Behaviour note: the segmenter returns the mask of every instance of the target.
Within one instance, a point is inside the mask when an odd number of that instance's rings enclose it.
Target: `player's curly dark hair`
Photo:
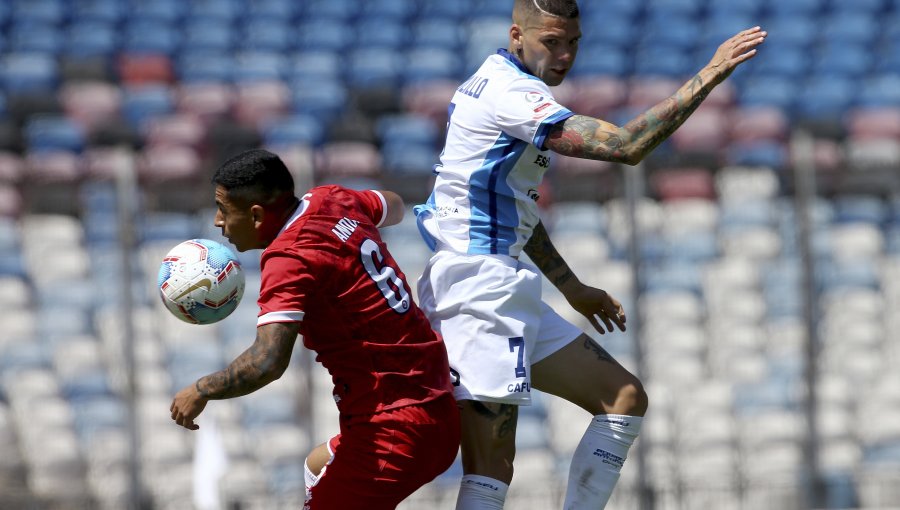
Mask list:
[[[529,17],[536,14],[548,14],[569,19],[579,18],[580,14],[578,4],[576,0],[515,0],[514,10],[521,10],[520,12],[527,13]]]
[[[269,204],[288,194],[294,195],[294,182],[291,174],[283,162],[277,155],[262,149],[253,149],[241,153],[229,159],[220,166],[212,177],[212,183],[223,187],[228,193],[230,198],[250,203]]]

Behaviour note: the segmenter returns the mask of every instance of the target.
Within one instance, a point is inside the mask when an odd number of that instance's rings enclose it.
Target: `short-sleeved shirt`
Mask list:
[[[262,253],[258,325],[280,322],[299,322],[304,345],[317,353],[316,359],[328,369],[334,382],[334,396],[341,414],[368,414],[434,399],[450,391],[449,370],[444,344],[413,300],[406,279],[381,239],[377,228],[386,218],[386,201],[378,191],[356,191],[336,186],[321,186],[309,191],[277,237]]]
[[[550,151],[545,150],[544,144],[552,126],[572,116],[573,112],[556,102],[548,86],[529,72],[519,60],[505,50],[500,50],[497,54],[489,56],[476,73],[457,89],[449,106],[447,135],[445,147],[435,168],[436,177],[433,191],[427,202],[415,208],[422,235],[433,249],[447,249],[462,254],[492,254],[518,256],[539,220],[537,204],[539,186],[550,161]]]

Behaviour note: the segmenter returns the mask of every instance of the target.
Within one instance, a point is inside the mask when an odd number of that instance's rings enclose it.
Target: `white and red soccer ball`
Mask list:
[[[175,317],[192,324],[210,324],[220,321],[233,312],[241,300],[245,285],[245,276],[239,262],[233,252],[225,246],[217,242],[205,239],[192,239],[181,243],[172,248],[164,258],[160,267],[158,277],[158,286],[162,300],[166,307]]]

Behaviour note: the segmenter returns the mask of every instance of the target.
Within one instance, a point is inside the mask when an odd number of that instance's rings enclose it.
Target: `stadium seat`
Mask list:
[[[84,129],[86,133],[90,133],[92,129],[100,124],[114,119],[120,115],[122,93],[120,87],[104,82],[76,82],[63,85],[59,92],[60,102],[67,117],[71,119]]]
[[[252,51],[238,52],[234,54],[234,66],[231,76],[234,83],[238,85],[247,83],[283,81],[288,74],[289,60],[277,51],[263,50],[254,50]]]
[[[122,113],[125,120],[134,128],[139,130],[143,128],[144,124],[154,117],[169,114],[174,110],[174,96],[173,91],[169,86],[160,84],[148,84],[144,85],[137,85],[123,88]]]
[[[236,35],[231,26],[216,19],[204,18],[186,20],[182,28],[181,45],[182,51],[189,52],[205,51],[222,53],[231,51],[235,42]]]
[[[33,94],[37,92],[50,92],[57,86],[59,74],[57,62],[52,55],[44,53],[6,53],[0,60],[0,83],[7,94]]]
[[[139,155],[137,163],[137,172],[140,179],[146,183],[169,183],[197,178],[201,168],[201,163],[197,150],[183,146],[159,146],[145,148]]]
[[[133,17],[122,29],[122,38],[120,50],[131,53],[174,55],[180,44],[181,34],[171,25],[167,22],[161,21],[152,21],[142,18]]]
[[[260,80],[240,83],[236,85],[236,91],[234,107],[232,114],[239,123],[256,128],[268,121],[289,112],[291,102],[290,91],[285,83],[279,80]]]
[[[206,127],[201,120],[193,115],[175,113],[169,115],[154,117],[148,120],[144,127],[143,133],[146,144],[152,146],[186,146],[201,149],[206,140]]]
[[[172,63],[168,56],[159,54],[135,54],[126,53],[118,55],[117,68],[119,79],[122,85],[127,86],[146,84],[166,84],[172,82],[174,73]]]
[[[296,36],[293,46],[302,51],[312,51],[316,50],[340,52],[348,48],[353,41],[351,25],[344,22],[332,19],[323,19],[307,21],[296,27]],[[335,2],[336,6],[342,2]]]
[[[319,145],[324,141],[325,130],[320,120],[312,115],[302,114],[294,114],[275,119],[265,125],[262,129],[262,137],[265,145],[276,146],[308,145],[315,146]]]
[[[7,34],[8,51],[22,53],[43,53],[53,55],[57,55],[63,47],[64,41],[61,31],[52,25],[38,22],[20,22],[12,25]]]
[[[346,141],[344,142],[334,142],[325,144],[317,156],[317,162],[316,166],[317,172],[322,178],[367,177],[372,178],[377,176],[381,168],[381,157],[377,147],[371,143]]]
[[[113,0],[76,0],[70,3],[71,7],[70,14],[72,21],[77,22],[94,22],[115,24],[121,21],[126,15],[126,3]]]
[[[239,46],[244,50],[259,51],[284,52],[288,51],[292,47],[293,41],[293,34],[291,29],[285,21],[268,18],[260,20],[251,20],[242,28],[243,32],[239,39]]]
[[[753,107],[740,107],[730,111],[730,125],[727,129],[731,141],[740,142],[750,142],[759,140],[780,141],[787,141],[790,126],[790,122],[785,112],[778,108],[771,106],[757,106]]]
[[[456,80],[461,82],[465,79],[462,72],[463,63],[457,52],[443,48],[420,48],[407,52],[406,57],[406,63],[401,72],[401,79],[404,85],[408,85],[423,81]]]
[[[234,91],[228,84],[213,82],[190,82],[179,84],[175,91],[176,111],[196,117],[208,125],[228,115],[234,102]]]
[[[361,47],[352,51],[347,55],[345,81],[348,87],[352,89],[363,89],[381,87],[397,88],[400,84],[401,74],[405,65],[403,57],[392,50],[384,48],[375,48]]]
[[[349,96],[348,91],[341,80],[323,80],[316,82],[311,82],[303,80],[292,84],[291,89],[292,96],[291,101],[291,108],[293,112],[311,115],[321,119],[332,119],[339,116],[346,109]]]
[[[24,132],[29,151],[33,153],[38,152],[66,151],[81,152],[85,144],[84,129],[67,117],[62,117],[45,115],[32,117],[25,126]]]
[[[900,76],[890,73],[885,73],[868,78],[863,80],[861,88],[857,91],[856,102],[858,106],[873,107],[900,107]]]

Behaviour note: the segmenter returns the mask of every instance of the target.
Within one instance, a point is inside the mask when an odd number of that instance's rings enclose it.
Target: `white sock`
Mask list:
[[[311,489],[317,482],[319,477],[312,472],[309,467],[305,460],[304,463],[304,477],[307,499],[309,495]]]
[[[508,489],[507,484],[498,480],[478,475],[464,475],[462,479],[456,507],[456,510],[502,510]]]
[[[566,498],[564,505],[564,510],[580,510],[584,509],[599,510],[605,507],[619,478],[621,469],[630,447],[639,433],[642,421],[641,417],[609,414],[595,416],[592,420],[574,453],[570,469]]]

